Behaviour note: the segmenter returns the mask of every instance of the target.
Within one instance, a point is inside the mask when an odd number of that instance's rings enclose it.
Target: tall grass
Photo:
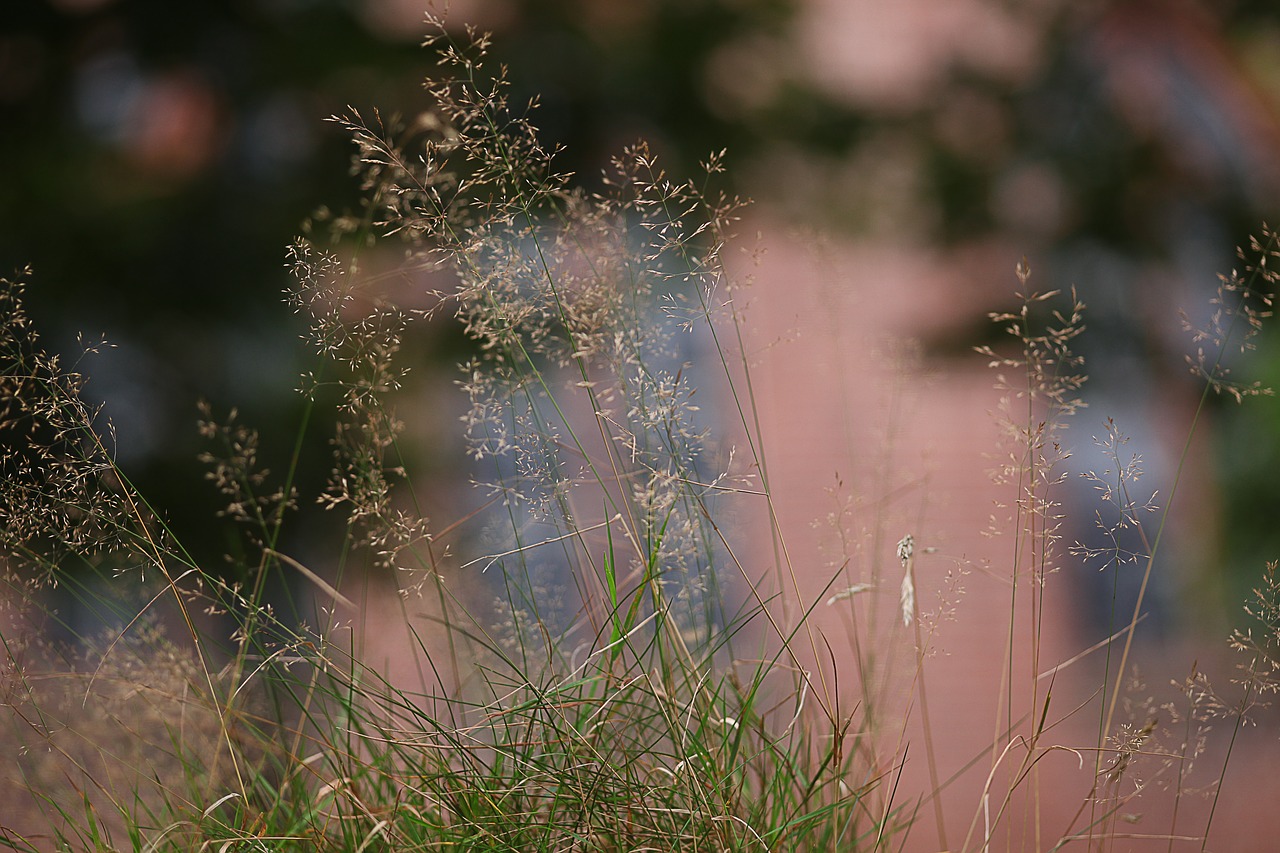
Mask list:
[[[460,44],[441,34],[442,75],[427,86],[431,109],[408,122],[335,118],[353,137],[366,205],[351,215],[320,217],[288,251],[295,281],[286,298],[305,322],[316,365],[300,387],[308,405],[296,447],[334,399],[333,468],[321,494],[298,493],[300,452],[276,475],[260,463],[257,433],[230,415],[200,412],[209,476],[244,544],[230,571],[196,561],[114,461],[114,435],[83,397],[83,378],[44,350],[22,308],[23,275],[4,283],[4,388],[5,706],[16,769],[0,839],[8,849],[894,850],[923,845],[962,850],[1055,848],[1074,840],[1116,850],[1124,808],[1147,784],[1129,784],[1141,759],[1168,763],[1174,813],[1161,842],[1208,837],[1211,818],[1192,830],[1178,820],[1200,731],[1215,713],[1236,725],[1276,686],[1274,565],[1253,607],[1263,627],[1232,640],[1247,660],[1238,700],[1218,696],[1198,670],[1186,679],[1170,747],[1152,748],[1168,720],[1133,723],[1124,715],[1131,650],[1144,605],[1114,616],[1093,743],[1059,743],[1054,726],[1085,711],[1054,693],[1059,664],[1039,651],[1051,574],[1073,560],[1122,561],[1121,553],[1068,553],[1061,545],[1063,426],[1078,408],[1083,366],[1071,350],[1085,307],[1032,290],[1029,267],[1019,266],[1021,309],[994,316],[1015,346],[984,350],[1006,395],[1006,460],[996,473],[1009,498],[1008,623],[991,744],[963,767],[941,765],[935,747],[950,736],[945,708],[929,708],[928,669],[957,664],[928,655],[939,621],[922,619],[912,535],[860,582],[843,582],[854,549],[808,598],[775,509],[738,294],[724,261],[742,201],[714,192],[719,156],[690,182],[667,176],[643,144],[618,155],[597,192],[574,187],[485,58],[484,36]],[[445,323],[462,330],[469,346],[458,376],[459,436],[473,488],[460,499],[417,477],[405,424],[427,411],[412,393],[405,345]],[[1268,310],[1274,238],[1267,232],[1241,273],[1224,279],[1215,325],[1196,334],[1211,347],[1190,362],[1206,393],[1256,394],[1227,377],[1220,354],[1248,342]],[[90,569],[141,600],[117,632],[66,646],[41,641],[58,617],[44,604],[47,587],[75,583],[73,569]],[[1143,592],[1158,565],[1167,509],[1146,514],[1127,491],[1139,471],[1110,425],[1103,441],[1114,467],[1093,476],[1115,512],[1107,524],[1140,532]],[[1042,826],[1041,759],[1071,749],[1093,784],[1068,827]],[[286,553],[289,527],[303,501],[321,504],[342,533],[332,554]],[[816,608],[848,606],[853,628],[847,648],[816,627]],[[375,648],[399,631],[412,674],[383,665]],[[396,607],[357,592],[368,576],[394,578]],[[284,608],[268,594],[276,575],[307,594]],[[926,763],[924,789],[902,788],[907,761]],[[901,718],[921,712],[923,736],[913,743]],[[964,826],[941,807],[943,796],[963,800]],[[393,273],[376,272],[391,245],[403,250]],[[894,612],[864,602],[892,587]],[[455,511],[442,521],[427,517],[431,501]]]

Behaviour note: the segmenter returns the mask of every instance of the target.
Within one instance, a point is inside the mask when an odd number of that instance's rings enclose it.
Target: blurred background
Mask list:
[[[1154,489],[1171,480],[1189,420],[1170,417],[1199,393],[1182,360],[1190,342],[1176,320],[1180,308],[1200,323],[1235,250],[1275,210],[1280,186],[1280,10],[1271,2],[980,0],[464,0],[452,3],[448,21],[495,31],[494,57],[509,65],[516,98],[539,97],[538,124],[547,142],[567,146],[560,164],[590,184],[622,145],[647,138],[673,175],[691,175],[708,152],[728,148],[726,183],[758,202],[747,228],[836,249],[825,287],[867,293],[876,319],[837,334],[916,337],[931,372],[974,363],[971,347],[992,338],[986,312],[1014,306],[1014,262],[1029,257],[1037,289],[1077,286],[1088,307],[1089,423],[1075,437],[1083,460],[1105,416],[1114,416],[1142,454]],[[119,434],[118,457],[197,554],[223,554],[227,544],[205,523],[219,498],[202,484],[195,424],[198,399],[253,424],[296,424],[301,404],[293,389],[307,362],[299,322],[283,304],[285,246],[318,207],[343,210],[357,203],[347,138],[325,118],[348,111],[412,114],[426,106],[420,82],[433,71],[421,0],[28,0],[8,4],[0,24],[0,154],[7,165],[0,201],[0,274],[32,265],[31,310],[49,345],[73,357],[79,331],[116,345],[83,365]],[[1217,623],[1233,611],[1267,557],[1279,555],[1280,410],[1272,399],[1242,408],[1216,399],[1186,496],[1198,521],[1178,545],[1175,578],[1153,593],[1153,624]],[[303,490],[321,485],[329,455],[324,432],[309,438]],[[1271,334],[1245,372],[1276,385],[1280,354]],[[444,332],[414,356],[449,370],[461,343]],[[286,461],[294,430],[265,432],[263,456],[269,465]],[[797,307],[787,322],[763,336],[805,335],[808,322]],[[424,464],[446,466],[449,447],[423,448]],[[295,536],[319,535],[320,523],[305,514]],[[1067,535],[1088,540],[1088,525]]]
[[[726,186],[757,201],[742,228],[768,248],[750,295],[759,321],[751,331],[783,525],[802,539],[831,508],[830,485],[881,469],[857,447],[883,447],[903,473],[883,483],[907,497],[901,515],[929,519],[916,538],[977,566],[991,555],[977,539],[993,501],[981,454],[994,443],[992,377],[971,347],[999,340],[987,312],[1017,308],[1015,263],[1028,257],[1036,290],[1077,287],[1089,310],[1079,348],[1088,360],[1087,407],[1069,433],[1075,473],[1106,467],[1090,443],[1112,416],[1143,458],[1145,493],[1168,494],[1201,388],[1183,360],[1191,345],[1177,312],[1203,325],[1221,273],[1237,266],[1234,249],[1275,215],[1280,192],[1280,5],[1257,0],[454,0],[447,19],[494,31],[493,57],[509,66],[516,100],[538,97],[537,127],[588,187],[622,146],[646,138],[673,176],[691,176],[708,153],[728,148]],[[301,322],[284,304],[286,246],[319,207],[341,212],[358,204],[349,140],[327,117],[348,112],[413,115],[427,106],[420,84],[435,69],[419,0],[19,0],[0,15],[0,276],[31,264],[30,310],[49,347],[75,358],[78,332],[115,345],[81,365],[118,432],[118,459],[195,555],[210,565],[236,546],[210,518],[221,504],[198,462],[197,402],[262,427],[265,465],[286,468],[302,413],[297,377],[310,367]],[[1191,455],[1143,636],[1172,640],[1197,630],[1218,643],[1266,561],[1280,556],[1280,409],[1274,397],[1235,403],[1214,397]],[[1080,570],[1065,582],[1075,602],[1047,630],[1049,647],[1073,651],[1104,636],[1112,576]],[[459,477],[449,405],[415,426],[418,476]],[[409,359],[449,380],[466,344],[446,326],[414,343]],[[319,509],[306,504],[281,551],[319,554],[334,535]],[[1066,540],[1097,544],[1091,485],[1071,477]],[[327,430],[310,430],[303,452],[301,493],[321,491],[331,457]],[[1280,386],[1280,344],[1272,331],[1236,373]],[[886,389],[891,362],[913,386],[911,406]],[[951,648],[990,649],[991,637],[958,627]],[[937,694],[973,708],[963,670]],[[823,565],[818,545],[797,548],[797,564]],[[941,585],[941,568],[920,560],[926,584]],[[805,587],[815,595],[828,576],[817,571]],[[982,623],[981,580],[970,595]],[[868,425],[901,410],[900,423]],[[977,732],[991,717],[973,709]],[[1247,795],[1223,807],[1248,809]]]

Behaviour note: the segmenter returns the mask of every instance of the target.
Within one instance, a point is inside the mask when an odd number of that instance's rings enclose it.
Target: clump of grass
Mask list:
[[[297,282],[288,294],[321,361],[302,391],[339,395],[333,472],[319,501],[345,529],[342,554],[322,574],[277,548],[297,500],[292,471],[276,484],[260,466],[254,431],[201,413],[211,479],[257,558],[241,567],[243,582],[225,582],[188,559],[118,471],[72,386],[49,410],[78,430],[53,425],[59,441],[84,436],[78,465],[116,485],[110,513],[89,502],[98,481],[86,475],[56,488],[53,511],[109,529],[99,540],[64,532],[53,549],[14,539],[55,581],[67,557],[94,560],[119,540],[139,550],[183,615],[201,608],[236,619],[229,653],[186,618],[195,650],[183,686],[202,685],[197,696],[166,682],[155,687],[169,697],[188,695],[209,714],[200,737],[175,735],[174,772],[142,773],[131,796],[113,801],[117,822],[96,806],[55,805],[64,836],[101,847],[121,843],[182,847],[197,841],[406,848],[464,842],[481,849],[827,847],[884,831],[860,803],[874,780],[849,774],[852,758],[815,737],[808,685],[780,624],[760,631],[772,618],[717,520],[749,480],[700,419],[688,341],[721,348],[716,318],[729,292],[720,255],[740,202],[667,177],[642,145],[620,156],[598,195],[571,189],[525,117],[508,108],[502,77],[485,78],[483,39],[441,48],[449,75],[429,89],[435,109],[408,125],[336,118],[353,135],[368,196],[365,211],[327,222],[334,248],[301,239],[289,251]],[[468,524],[439,531],[423,516],[404,457],[396,395],[408,372],[396,359],[411,328],[442,314],[459,324],[474,346],[458,382],[469,404],[462,429],[483,504]],[[434,600],[439,630],[417,638],[432,674],[410,689],[365,666],[344,625],[353,602],[338,590],[343,575],[360,569],[393,572],[406,598]],[[405,274],[448,269],[456,283],[430,295],[427,308],[403,309],[381,297],[357,260],[375,237],[406,242]],[[286,624],[267,603],[265,578],[280,569],[301,574],[317,595],[316,621],[308,627]],[[137,681],[122,644],[105,650],[95,670],[106,683]],[[241,746],[242,729],[271,737],[273,749],[250,756]],[[59,532],[32,510],[23,519],[42,536]],[[51,483],[69,476],[46,463],[29,467]],[[210,791],[203,783],[220,757],[228,771]],[[716,357],[730,398],[729,350]],[[486,585],[493,607],[459,587]],[[38,359],[30,375],[59,373]],[[166,793],[160,806],[143,793],[153,787]],[[738,592],[721,590],[737,574]]]
[[[816,606],[857,600],[869,583],[838,588],[840,565],[814,600],[803,598],[776,517],[726,251],[742,201],[711,190],[722,161],[711,156],[696,182],[670,178],[643,144],[619,154],[597,193],[575,188],[485,60],[486,37],[455,43],[441,28],[442,76],[427,86],[432,109],[408,122],[334,118],[354,139],[366,206],[351,215],[322,217],[288,250],[295,281],[285,297],[304,320],[317,367],[303,379],[307,429],[323,398],[337,399],[329,483],[319,495],[298,494],[297,454],[278,476],[264,469],[251,427],[201,411],[209,478],[246,543],[232,581],[193,560],[114,462],[110,429],[81,401],[82,379],[42,351],[21,306],[21,281],[5,284],[3,514],[11,629],[6,626],[6,706],[37,829],[5,826],[0,842],[13,849],[421,849],[461,846],[477,850],[901,849],[931,803],[940,844],[963,837],[962,850],[985,850],[1010,831],[1019,796],[1038,815],[1038,766],[1050,752],[1089,748],[1097,781],[1069,826],[1027,835],[1040,850],[1083,836],[1105,847],[1121,836],[1112,819],[1137,790],[1123,785],[1158,735],[1156,722],[1115,721],[1140,606],[1112,626],[1124,649],[1105,672],[1096,744],[1050,742],[1060,704],[1039,647],[1050,575],[1064,566],[1060,529],[1064,423],[1079,408],[1080,366],[1070,347],[1084,320],[1077,300],[1038,327],[1053,294],[1036,294],[1020,265],[1021,310],[992,318],[1010,328],[1017,352],[987,351],[1007,395],[1008,456],[997,474],[1012,496],[1009,623],[993,737],[968,826],[948,829],[940,801],[956,768],[938,766],[933,746],[947,724],[928,717],[926,660],[942,612],[921,619],[911,535],[896,545],[901,581],[891,638],[910,647],[911,690],[924,714],[929,791],[897,789],[909,749],[873,645],[887,635],[855,626],[851,655],[813,628]],[[456,382],[465,404],[459,431],[476,497],[442,524],[423,511],[431,487],[415,479],[403,411],[412,404],[405,343],[439,322],[456,323],[471,345]],[[146,605],[106,642],[61,664],[28,642],[46,626],[39,593],[81,563],[135,586]],[[405,612],[427,612],[428,621],[403,621],[420,670],[410,681],[377,667],[359,640],[361,623],[389,624],[387,612],[364,612],[348,581],[374,572],[393,578]],[[1259,325],[1273,277],[1262,263],[1224,282],[1220,323],[1200,336],[1222,348]],[[1259,593],[1266,634],[1234,638],[1251,659],[1236,720],[1275,684],[1274,582]],[[1183,750],[1167,752],[1178,802],[1208,711],[1231,709],[1197,672],[1184,684]],[[323,566],[284,551],[285,531],[302,500],[320,504],[343,534]],[[1137,473],[1108,429],[1115,470],[1097,475],[1123,526],[1143,524],[1125,489]],[[292,608],[306,620],[283,617],[267,598],[269,576],[296,577],[312,595]],[[1261,389],[1229,382],[1215,354],[1192,360],[1207,388],[1242,397]],[[825,677],[849,656],[861,682],[856,707]],[[374,272],[388,244],[404,250],[394,273]],[[1161,539],[1144,535],[1144,590]],[[408,303],[391,299],[391,278],[418,288]],[[163,601],[184,642],[157,630]],[[1014,651],[1022,635],[1033,638],[1027,665]],[[1272,237],[1254,251],[1274,258]]]

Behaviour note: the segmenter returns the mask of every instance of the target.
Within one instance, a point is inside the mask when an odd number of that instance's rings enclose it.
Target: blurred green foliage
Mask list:
[[[509,66],[515,99],[538,98],[536,121],[547,143],[566,146],[560,165],[590,184],[619,147],[646,137],[674,175],[687,175],[709,151],[729,148],[727,179],[793,221],[830,225],[879,240],[906,238],[946,247],[999,238],[1035,259],[1040,287],[1080,285],[1096,332],[1083,346],[1102,358],[1120,340],[1120,355],[1149,366],[1147,382],[1178,381],[1150,369],[1177,349],[1147,324],[1144,305],[1201,298],[1231,261],[1231,249],[1275,207],[1276,176],[1258,170],[1276,159],[1280,122],[1280,13],[1274,4],[1044,4],[1034,25],[1037,59],[1021,74],[999,74],[972,60],[946,59],[931,90],[907,104],[861,102],[820,77],[796,32],[811,4],[795,0],[506,0],[464,4],[498,32],[492,55]],[[348,109],[412,112],[425,106],[419,83],[436,67],[405,4],[355,0],[34,0],[10,5],[0,25],[0,153],[8,167],[0,202],[0,272],[32,264],[31,311],[55,348],[74,353],[74,333],[103,334],[120,348],[86,366],[121,433],[120,453],[141,484],[196,543],[217,497],[196,494],[195,402],[209,397],[217,410],[239,405],[249,423],[295,424],[301,409],[291,389],[304,364],[295,321],[283,305],[284,247],[318,205],[343,210],[359,197],[349,173],[350,141],[323,119]],[[1228,523],[1270,531],[1280,496],[1253,477],[1224,481]],[[1226,435],[1255,434],[1275,452],[1280,413],[1263,405],[1229,417]],[[264,435],[264,458],[285,459],[291,450],[291,428]],[[1125,396],[1135,379],[1098,374],[1098,393]],[[323,477],[327,435],[315,435],[303,450]],[[455,340],[426,343],[424,359],[455,360]],[[1134,72],[1159,81],[1154,94],[1125,95]],[[1206,289],[1163,293],[1159,281],[1174,275]],[[1249,468],[1237,463],[1225,468],[1228,479]],[[991,4],[1016,19],[1022,9]]]

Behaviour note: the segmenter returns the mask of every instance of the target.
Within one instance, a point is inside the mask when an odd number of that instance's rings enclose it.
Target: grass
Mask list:
[[[643,145],[620,154],[598,193],[574,187],[484,61],[484,36],[461,44],[441,34],[442,76],[427,86],[432,109],[410,122],[336,118],[354,139],[367,204],[352,215],[319,217],[288,251],[295,281],[286,298],[305,322],[316,365],[299,389],[308,403],[293,458],[277,476],[262,467],[255,430],[203,409],[204,461],[240,543],[226,571],[197,561],[114,461],[114,434],[82,396],[84,378],[45,351],[22,308],[23,275],[4,283],[3,508],[8,608],[4,631],[7,746],[18,754],[9,802],[30,802],[19,822],[0,818],[0,844],[15,850],[670,850],[1131,849],[1124,818],[1135,803],[1161,794],[1172,805],[1167,828],[1150,834],[1158,849],[1206,849],[1231,750],[1206,783],[1192,773],[1212,720],[1235,732],[1276,684],[1277,582],[1271,565],[1251,607],[1260,627],[1232,637],[1244,664],[1233,699],[1219,694],[1193,664],[1175,704],[1148,715],[1130,680],[1146,590],[1160,566],[1169,505],[1151,511],[1130,493],[1141,470],[1111,421],[1101,442],[1111,467],[1095,473],[1107,531],[1137,531],[1142,551],[1068,549],[1061,540],[1067,423],[1078,410],[1084,367],[1071,350],[1086,310],[1077,300],[1034,291],[1026,262],[1018,266],[1019,309],[994,315],[1010,345],[983,349],[1005,398],[1003,456],[994,476],[1006,496],[1007,624],[996,686],[992,741],[957,767],[942,760],[951,715],[928,702],[935,668],[963,665],[932,654],[945,620],[926,609],[914,561],[926,548],[875,520],[845,536],[836,564],[814,596],[778,519],[739,294],[724,261],[743,202],[714,192],[718,156],[694,182],[668,177]],[[465,403],[457,437],[475,487],[461,499],[415,476],[407,350],[441,323],[458,327],[470,344],[456,384]],[[1048,590],[1063,567],[1130,562],[1142,585],[1134,610],[1112,615],[1111,641],[1063,664],[1041,649]],[[1212,326],[1196,331],[1191,367],[1209,396],[1261,394],[1227,375],[1224,354],[1249,344],[1268,312],[1276,239],[1267,231],[1223,282]],[[47,587],[73,584],[85,568],[142,601],[112,634],[62,645],[42,639],[59,617],[44,604]],[[302,441],[328,409],[334,400],[333,469],[321,494],[298,493]],[[303,502],[321,505],[341,535],[331,553],[285,550]],[[1088,794],[1067,804],[1045,767],[1060,754],[1077,759]],[[1106,660],[1093,687],[1066,698],[1057,673],[1073,671],[1085,654]],[[1094,714],[1092,742],[1061,742],[1063,722]],[[279,576],[306,592],[282,608],[268,593]],[[380,664],[398,631],[410,674]],[[842,607],[848,636],[823,631],[817,614]],[[393,578],[395,607],[370,595],[370,578]],[[404,250],[393,275],[376,271],[388,245]],[[1208,792],[1209,811],[1190,805],[1196,787]],[[454,511],[443,523],[428,516],[428,504]]]

